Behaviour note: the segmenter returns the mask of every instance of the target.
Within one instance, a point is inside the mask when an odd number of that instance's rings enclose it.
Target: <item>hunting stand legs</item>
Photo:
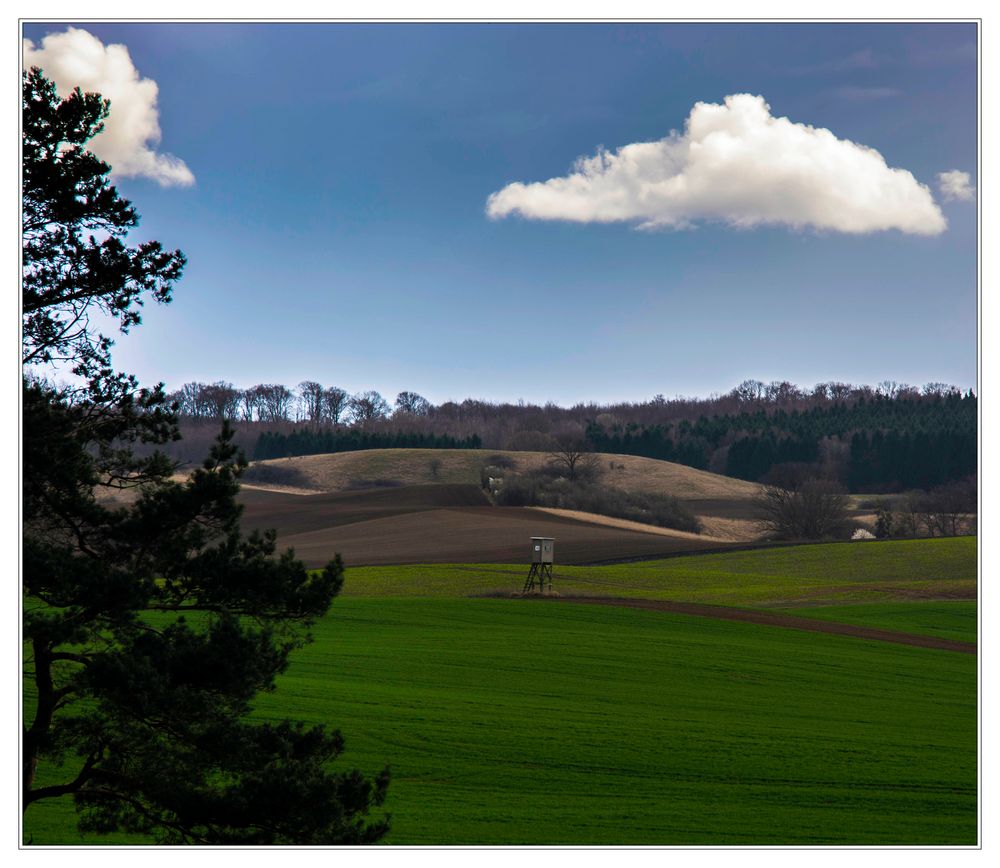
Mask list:
[[[532,563],[530,567],[529,573],[522,591],[522,595],[530,593],[535,589],[537,579],[538,591],[543,594],[546,592],[546,578],[548,581],[548,590],[551,594],[552,588],[552,563]]]

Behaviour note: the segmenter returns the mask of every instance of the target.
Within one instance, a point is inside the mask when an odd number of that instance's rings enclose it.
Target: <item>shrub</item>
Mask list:
[[[502,487],[496,493],[496,504],[507,506],[540,506],[580,511],[697,533],[701,531],[700,520],[674,496],[627,492],[582,479],[571,480],[555,474],[550,466],[525,474],[506,474]]]
[[[774,539],[799,539],[808,540],[830,538],[846,538],[851,531],[847,521],[847,499],[838,485],[825,480],[811,479],[792,489],[769,486],[762,488],[755,502],[761,517],[761,526]]]
[[[281,464],[250,464],[243,473],[243,481],[252,483],[282,485],[297,487],[310,487],[310,482],[308,476],[296,466]]]
[[[512,470],[516,469],[516,461],[508,455],[500,454],[495,454],[488,456],[487,460],[489,464],[495,467],[507,470]]]
[[[506,472],[502,467],[488,463],[480,468],[480,477],[481,487],[492,494],[494,494],[503,486]]]
[[[890,538],[893,534],[893,516],[891,512],[884,502],[878,501],[875,529],[875,537],[882,539]]]

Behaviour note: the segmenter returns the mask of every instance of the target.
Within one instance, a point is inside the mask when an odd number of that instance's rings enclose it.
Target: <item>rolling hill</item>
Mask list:
[[[481,466],[497,463],[496,458],[512,462],[514,470],[523,471],[539,468],[547,462],[550,453],[488,450],[406,449],[379,449],[275,459],[253,463],[253,467],[273,467],[286,474],[289,481],[282,487],[301,488],[331,492],[390,484],[452,483],[479,484]],[[602,483],[629,490],[670,494],[686,501],[731,503],[751,500],[759,488],[756,484],[669,462],[629,455],[601,454]]]
[[[491,563],[525,562],[530,536],[551,536],[557,539],[559,563],[583,563],[639,557],[654,557],[728,546],[729,540],[612,520],[580,513],[569,514],[528,507],[493,507],[479,486],[448,483],[309,495],[246,489],[239,496],[244,505],[244,530],[276,528],[280,548],[292,547],[307,566],[320,567],[339,552],[351,566],[423,562],[428,563],[472,562]]]
[[[583,563],[638,557],[656,557],[683,552],[716,549],[756,538],[752,500],[757,488],[753,484],[667,462],[626,455],[601,455],[602,483],[622,490],[674,495],[700,517],[705,532],[693,534],[580,512],[527,507],[493,507],[480,487],[481,471],[485,465],[500,464],[521,472],[540,468],[548,459],[548,453],[475,450],[383,449],[278,459],[253,463],[239,499],[245,504],[244,528],[276,528],[281,548],[290,547],[311,567],[323,564],[338,551],[351,565],[426,562],[523,562],[530,535],[556,536],[561,563]]]

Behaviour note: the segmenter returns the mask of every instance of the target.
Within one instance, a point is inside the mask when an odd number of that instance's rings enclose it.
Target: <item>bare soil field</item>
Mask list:
[[[410,513],[443,508],[486,507],[490,505],[483,491],[475,485],[443,484],[409,486],[334,493],[318,493],[307,496],[278,491],[243,487],[238,498],[244,506],[243,525],[245,530],[275,528],[281,538],[294,535]]]
[[[636,557],[651,557],[726,546],[724,540],[645,526],[623,527],[609,525],[603,517],[554,514],[543,509],[490,506],[478,485],[421,485],[387,489],[304,496],[268,491],[244,490],[239,497],[245,506],[243,529],[276,528],[280,548],[292,547],[309,567],[323,566],[338,551],[351,566],[411,563],[524,563],[530,536],[555,536],[559,563],[572,564]]]

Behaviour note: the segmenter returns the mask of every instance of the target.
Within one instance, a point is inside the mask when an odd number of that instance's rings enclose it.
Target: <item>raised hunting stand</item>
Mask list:
[[[537,580],[539,593],[545,593],[546,577],[548,581],[548,591],[552,592],[552,582],[554,555],[554,538],[538,537],[532,537],[532,557],[530,569],[522,593],[527,594],[533,592]]]

